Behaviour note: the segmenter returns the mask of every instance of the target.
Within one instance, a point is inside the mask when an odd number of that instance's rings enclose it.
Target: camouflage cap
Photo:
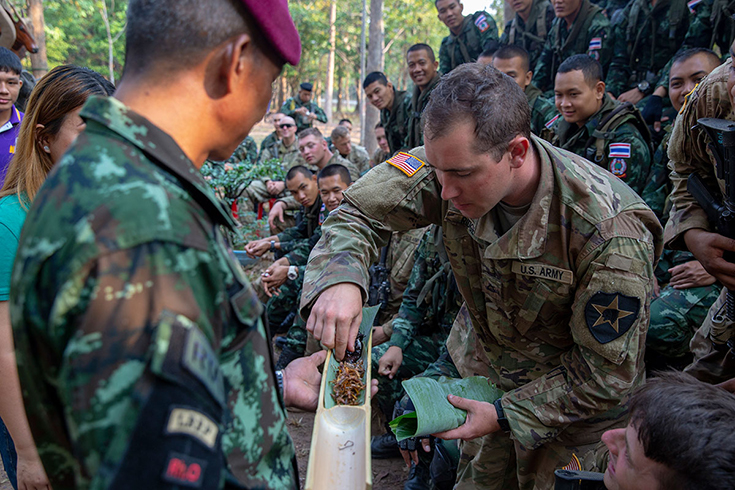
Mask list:
[[[290,15],[287,0],[242,0],[243,4],[270,43],[280,56],[288,63],[295,66],[299,63],[301,52],[301,41],[297,30]]]

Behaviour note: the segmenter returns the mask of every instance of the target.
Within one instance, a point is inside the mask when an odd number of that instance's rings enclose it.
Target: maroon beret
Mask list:
[[[295,66],[299,63],[301,52],[301,41],[297,30],[290,15],[287,0],[242,0],[243,5],[253,18],[269,42],[279,55],[288,63]]]

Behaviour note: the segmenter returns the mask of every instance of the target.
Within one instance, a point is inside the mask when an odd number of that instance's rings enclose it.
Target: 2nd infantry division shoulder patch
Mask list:
[[[590,331],[597,341],[603,344],[608,343],[624,335],[632,326],[637,318],[640,306],[640,299],[618,293],[608,293],[598,292],[588,301],[585,307],[585,320]]]
[[[399,169],[409,177],[411,177],[417,173],[419,169],[426,165],[423,161],[412,155],[404,152],[399,152],[388,160],[387,163]]]

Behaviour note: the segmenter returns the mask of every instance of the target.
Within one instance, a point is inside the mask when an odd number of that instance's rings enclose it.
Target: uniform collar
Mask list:
[[[430,93],[439,82],[441,77],[440,73],[438,71],[422,92],[419,87],[414,84],[414,89],[412,95],[412,99],[413,107],[414,111],[418,112],[420,110],[420,106],[419,102],[429,97]]]
[[[492,210],[477,220],[470,220],[470,231],[477,240],[483,242],[487,245],[484,254],[485,258],[497,260],[502,259],[517,259],[521,260],[537,258],[544,253],[547,239],[549,215],[554,188],[554,178],[553,163],[543,144],[537,137],[532,135],[531,140],[541,165],[541,175],[538,187],[528,211],[515,225],[503,235],[499,236],[496,231],[495,212]],[[455,222],[459,213],[449,202],[448,218]]]
[[[150,158],[152,162],[173,175],[209,215],[212,220],[234,229],[236,228],[234,221],[221,202],[217,199],[199,171],[171,137],[142,116],[132,111],[120,101],[111,97],[91,96],[79,114],[86,121],[93,121],[107,128],[138,148]]]
[[[473,21],[473,15],[471,14],[465,16],[462,23],[460,27],[459,34],[455,35],[450,29],[450,40],[453,41],[460,36],[466,32],[470,28]]]
[[[576,123],[570,124],[563,119],[558,123],[557,132],[559,139],[559,146],[563,148],[568,148],[582,138],[586,141],[594,132],[600,122],[609,111],[613,110],[616,106],[616,102],[606,93],[604,97],[603,102],[599,110],[589,118],[587,122],[582,127],[578,127]]]
[[[537,98],[543,94],[541,90],[532,83],[526,87],[524,92],[527,98],[528,103],[532,106],[534,102]]]

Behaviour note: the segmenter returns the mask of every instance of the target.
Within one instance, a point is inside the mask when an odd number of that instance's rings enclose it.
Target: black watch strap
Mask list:
[[[510,433],[511,429],[508,421],[505,416],[504,411],[502,407],[501,399],[499,397],[493,404],[496,409],[497,415],[497,421],[502,431],[506,433]]]

